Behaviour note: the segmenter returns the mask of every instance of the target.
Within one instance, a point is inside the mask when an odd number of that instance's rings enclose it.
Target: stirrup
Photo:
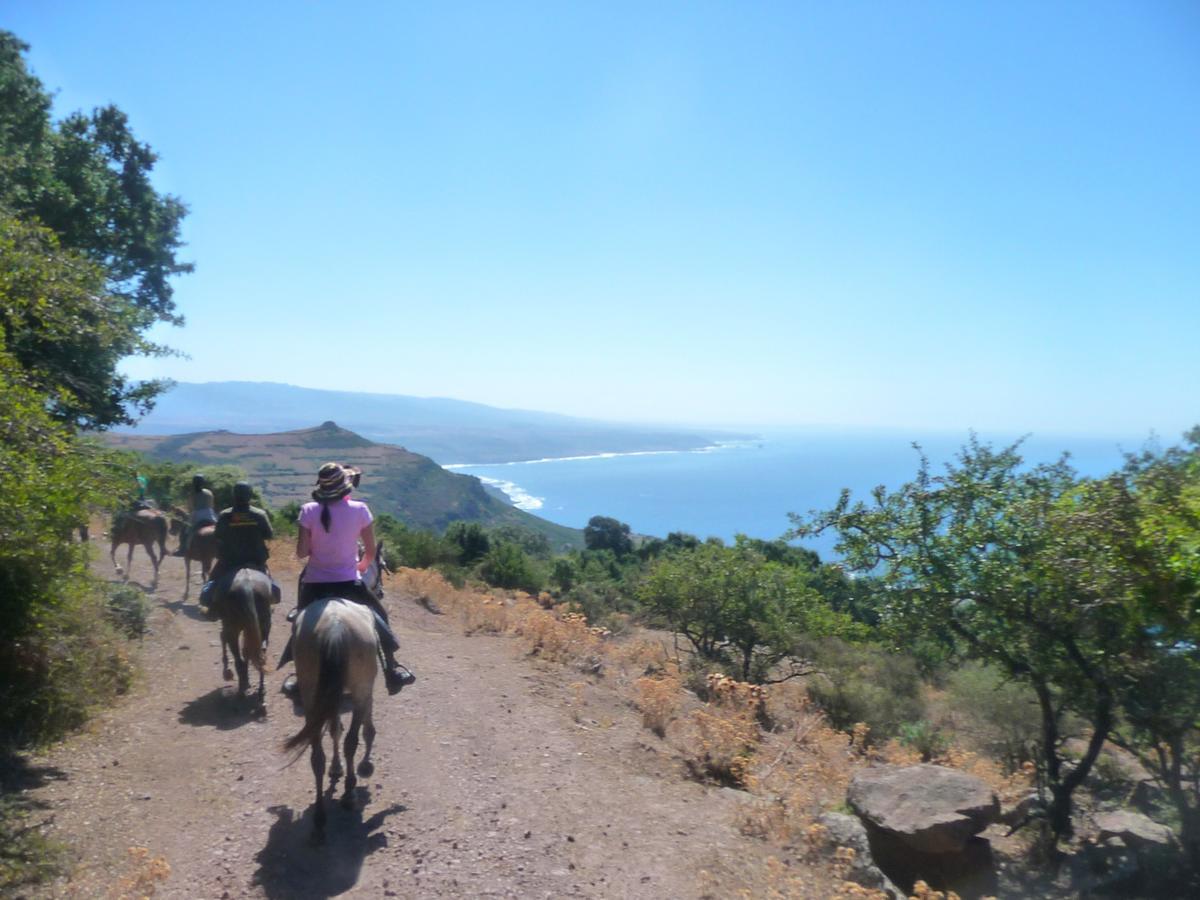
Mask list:
[[[398,693],[405,687],[415,683],[417,677],[406,667],[397,663],[395,666],[384,670],[385,682],[389,695],[394,695]]]

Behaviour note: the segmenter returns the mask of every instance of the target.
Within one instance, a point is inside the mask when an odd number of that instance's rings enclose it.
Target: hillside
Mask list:
[[[335,420],[372,440],[401,445],[444,464],[500,462],[612,452],[691,449],[741,435],[710,431],[631,426],[532,411],[503,409],[458,400],[309,389],[278,383],[215,382],[198,384],[181,382],[159,398],[153,411],[139,422],[136,434],[181,434],[217,430],[249,432],[284,431],[302,428],[315,421]]]
[[[111,445],[143,452],[158,459],[206,464],[227,464],[241,466],[271,506],[309,499],[316,471],[324,462],[332,460],[357,466],[365,472],[357,495],[369,502],[376,513],[388,513],[411,527],[440,531],[455,520],[477,521],[485,525],[515,524],[544,534],[555,548],[582,546],[581,532],[544,520],[509,505],[486,489],[476,477],[449,473],[429,458],[397,446],[375,442],[328,421],[317,427],[270,434],[238,434],[223,430],[177,435],[109,434],[104,437]]]

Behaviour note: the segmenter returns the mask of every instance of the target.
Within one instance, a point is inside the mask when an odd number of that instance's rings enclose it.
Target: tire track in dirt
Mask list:
[[[142,682],[119,706],[100,716],[89,729],[30,762],[46,779],[34,792],[53,817],[52,835],[72,846],[77,865],[73,875],[42,890],[44,895],[94,897],[129,890],[139,873],[151,882],[151,866],[132,862],[127,849],[142,846],[171,867],[155,896],[188,898],[380,896],[607,897],[682,897],[731,892],[761,872],[768,848],[735,829],[739,794],[683,780],[678,763],[609,686],[528,658],[512,638],[463,635],[455,616],[436,616],[400,595],[386,599],[403,646],[399,657],[418,674],[418,683],[394,698],[376,684],[376,772],[361,782],[355,811],[330,803],[327,844],[309,846],[313,784],[307,754],[290,767],[278,746],[303,723],[298,709],[279,692],[285,672],[267,673],[267,715],[261,718],[222,681],[216,625],[200,618],[192,599],[184,605],[182,561],[165,560],[141,654]],[[278,657],[295,593],[296,565],[282,542],[275,549],[275,574],[284,586],[284,602],[274,610],[271,661]],[[148,575],[146,559],[138,555],[134,575]],[[111,574],[106,557],[96,571]]]

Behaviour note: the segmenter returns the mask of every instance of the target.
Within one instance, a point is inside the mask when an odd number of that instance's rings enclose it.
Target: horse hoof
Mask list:
[[[372,777],[375,768],[373,763],[367,760],[363,760],[359,764],[357,768],[358,775],[364,778]]]
[[[223,677],[225,681],[234,681],[234,675],[231,669],[225,669],[223,673]]]

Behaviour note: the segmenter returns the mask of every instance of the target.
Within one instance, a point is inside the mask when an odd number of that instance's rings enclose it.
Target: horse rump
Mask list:
[[[286,740],[283,746],[285,751],[298,751],[291,762],[300,757],[304,746],[312,743],[319,739],[325,725],[336,721],[339,714],[341,699],[344,691],[349,662],[348,635],[344,623],[336,619],[330,623],[328,628],[317,634],[318,672],[315,694],[310,708],[306,706],[305,713],[306,719],[305,724],[299,732]],[[336,728],[332,728],[334,735],[336,740]]]

